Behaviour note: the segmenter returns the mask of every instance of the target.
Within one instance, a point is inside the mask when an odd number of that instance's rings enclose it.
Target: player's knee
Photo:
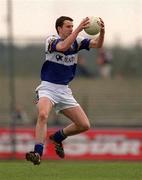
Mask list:
[[[81,125],[81,129],[82,131],[86,131],[90,129],[90,124],[91,123],[87,122]]]
[[[40,111],[39,114],[39,121],[43,123],[46,123],[48,116],[48,114],[44,111]]]

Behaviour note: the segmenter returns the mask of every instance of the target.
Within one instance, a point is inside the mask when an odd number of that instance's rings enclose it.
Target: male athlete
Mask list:
[[[40,164],[41,158],[42,156],[47,133],[47,120],[50,112],[53,107],[55,108],[56,112],[61,112],[73,122],[68,126],[56,132],[48,138],[54,143],[56,152],[59,157],[62,158],[65,156],[62,142],[65,139],[69,136],[75,135],[85,131],[90,128],[90,124],[88,119],[85,113],[81,107],[77,102],[73,96],[71,90],[68,86],[69,82],[74,78],[77,62],[77,57],[78,51],[84,49],[88,50],[91,48],[101,48],[103,44],[105,31],[104,23],[100,17],[100,22],[101,30],[99,36],[91,39],[78,36],[81,31],[85,28],[89,26],[89,17],[84,18],[75,30],[73,32],[73,19],[65,16],[60,16],[56,21],[55,25],[58,35],[53,35],[49,36],[46,40],[46,45],[45,49],[46,55],[46,59],[42,67],[41,72],[41,84],[37,87],[36,91],[38,96],[38,101],[37,105],[38,109],[38,117],[36,126],[35,130],[36,136],[36,143],[34,147],[34,151],[26,153],[26,159],[36,165]]]

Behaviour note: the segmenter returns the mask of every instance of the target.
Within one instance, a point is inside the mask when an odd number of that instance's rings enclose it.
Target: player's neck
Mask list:
[[[62,40],[63,38],[63,40],[67,38],[66,36],[60,33],[59,35]]]

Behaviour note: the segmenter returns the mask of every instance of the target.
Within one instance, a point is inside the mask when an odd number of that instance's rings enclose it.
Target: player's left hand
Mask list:
[[[104,30],[105,32],[105,25],[103,20],[101,20],[103,19],[99,17],[100,21],[100,25],[102,33]]]

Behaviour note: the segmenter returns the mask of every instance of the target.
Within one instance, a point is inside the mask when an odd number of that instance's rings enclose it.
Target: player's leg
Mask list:
[[[37,120],[35,132],[36,136],[36,143],[34,149],[35,150],[28,153],[26,153],[26,158],[28,161],[32,161],[34,165],[35,164],[40,164],[40,157],[42,156],[43,152],[44,145],[47,133],[47,120],[50,112],[52,108],[53,104],[47,97],[41,97],[39,100],[37,105],[38,109],[38,118]]]
[[[47,131],[47,120],[50,112],[53,106],[53,103],[46,97],[41,97],[39,100],[38,105],[37,103],[38,111],[38,117],[36,125],[35,136],[36,134],[36,142],[39,143],[37,142],[44,144],[45,142]]]
[[[64,158],[64,151],[62,141],[69,136],[73,135],[78,134],[89,129],[90,128],[90,124],[88,119],[85,113],[81,107],[80,106],[76,106],[74,107],[73,107],[62,110],[62,113],[70,119],[74,123],[72,123],[66,127],[61,130],[57,131],[56,133],[50,136],[50,138],[54,143],[55,144],[55,148],[56,152],[59,157]]]
[[[72,123],[63,129],[63,134],[64,132],[65,136],[69,136],[78,134],[82,132],[87,131],[90,127],[90,123],[87,116],[81,106],[75,106],[77,107],[73,107],[65,109],[62,111],[64,115],[70,119],[73,123]]]

